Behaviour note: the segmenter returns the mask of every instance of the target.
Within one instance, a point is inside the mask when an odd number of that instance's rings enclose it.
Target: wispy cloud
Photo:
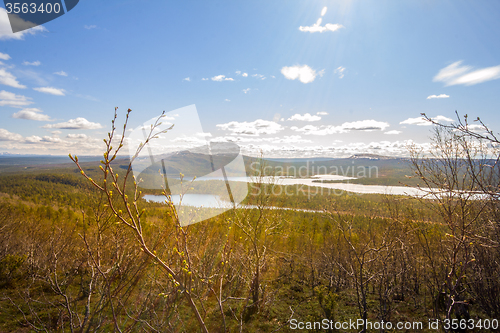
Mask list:
[[[250,92],[251,88],[247,88],[245,89],[241,90],[246,94]]]
[[[0,7],[0,40],[8,40],[10,39],[23,40],[25,35],[33,35],[40,32],[49,31],[42,26],[35,26],[29,29],[25,30],[15,33],[12,32],[11,23],[8,16],[7,11],[3,8]],[[10,18],[14,21],[13,24],[19,26],[25,26],[29,24],[27,21],[23,20],[16,15],[14,15]]]
[[[49,94],[60,96],[65,96],[65,90],[52,87],[40,87],[38,88],[32,88],[36,91],[44,93]]]
[[[468,86],[500,78],[500,65],[496,66],[479,69],[472,71],[473,67],[462,65],[462,61],[457,61],[439,71],[433,79],[434,82],[441,82],[445,83],[445,86],[458,85],[464,85]]]
[[[307,113],[303,115],[299,114],[296,114],[287,119],[289,121],[303,121],[312,122],[321,120],[321,117],[317,115],[312,115],[308,113]]]
[[[264,80],[267,78],[262,74],[252,74],[251,76],[256,78],[259,79]]]
[[[326,6],[324,7],[323,8],[321,12],[321,16],[324,16],[325,15],[327,11],[327,7]]]
[[[225,101],[226,102],[230,102],[230,100],[226,98]]]
[[[242,73],[241,75],[244,77],[248,77],[248,73]]]
[[[54,72],[55,75],[63,76],[67,77],[68,75],[67,73],[63,71],[58,71],[60,72]]]
[[[26,86],[19,83],[14,75],[9,72],[4,68],[3,68],[1,69],[0,70],[0,84],[2,84],[17,88],[21,88],[22,89],[26,88]]]
[[[12,115],[13,118],[30,120],[41,121],[49,121],[53,120],[48,116],[49,115],[43,114],[41,110],[37,108],[26,108],[22,110],[13,114]]]
[[[315,113],[318,115],[328,115],[328,112],[322,111]]]
[[[225,75],[217,75],[219,76],[215,76],[211,78],[214,81],[234,81],[234,79],[233,78],[225,77]]]
[[[0,106],[22,107],[25,106],[29,105],[33,103],[34,102],[30,101],[31,98],[21,95],[17,95],[13,93],[3,90],[1,91],[0,92]]]
[[[431,95],[426,98],[428,99],[434,99],[449,98],[450,96],[445,94],[442,94],[438,95]]]
[[[88,30],[94,29],[98,27],[95,25],[84,25],[84,28]]]
[[[412,125],[423,126],[430,126],[433,124],[425,119],[426,118],[421,117],[417,117],[415,118],[409,118],[399,123],[402,124]],[[434,120],[432,121],[439,122],[452,122],[453,120],[447,117],[440,115],[437,116],[430,119]]]
[[[403,133],[401,132],[403,131],[396,130],[392,130],[390,131],[384,132],[384,134],[391,135],[395,135]]]
[[[191,81],[190,77],[185,77],[187,78],[182,79],[182,81],[185,81],[190,82]]]
[[[342,28],[344,28],[344,26],[340,24],[335,24],[327,23],[323,26],[321,26],[322,20],[322,18],[318,18],[317,22],[311,26],[300,26],[299,29],[300,31],[313,33],[317,32],[324,33],[322,32],[333,31],[331,32],[336,31]]]
[[[338,74],[340,80],[341,79],[344,77],[344,72],[346,68],[341,66],[340,66],[336,69],[335,69],[334,73]]]
[[[37,60],[37,61],[30,62],[26,61],[25,61],[21,64],[28,66],[40,66],[41,64],[41,62]]]
[[[228,123],[215,125],[221,130],[225,130],[230,132],[234,135],[246,135],[257,136],[263,134],[274,134],[284,129],[284,127],[274,121],[270,121],[259,119],[252,122],[241,122],[233,121]]]
[[[48,124],[42,127],[43,128],[71,129],[73,130],[77,129],[79,130],[88,129],[98,129],[102,128],[102,125],[98,123],[90,122],[84,118],[82,117],[77,117],[79,118],[68,120],[70,121],[54,124]]]
[[[292,80],[298,79],[301,82],[305,84],[308,83],[313,82],[318,75],[322,76],[324,72],[323,70],[318,72],[314,70],[307,65],[295,65],[297,66],[283,67],[281,70],[281,72],[287,79]]]
[[[3,53],[0,52],[0,59],[3,60],[7,60],[11,59],[10,55]]]
[[[36,71],[31,69],[31,67],[26,66],[21,69],[17,69],[16,73],[18,77],[24,81],[29,81],[36,85],[41,86],[49,85],[45,75],[41,75],[40,73]]]
[[[311,125],[307,125],[301,128],[294,126],[290,128],[295,131],[303,133],[307,135],[326,135],[338,133],[344,133],[352,131],[382,131],[389,127],[389,123],[372,120],[363,120],[359,121],[351,122],[346,122],[339,126],[328,125],[316,126]]]
[[[79,98],[81,98],[96,102],[100,102],[100,100],[90,95],[76,94],[72,95]]]

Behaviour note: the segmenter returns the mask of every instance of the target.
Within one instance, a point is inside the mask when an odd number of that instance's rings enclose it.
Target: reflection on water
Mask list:
[[[218,195],[208,194],[185,194],[182,199],[182,206],[202,207],[207,208],[232,208],[232,203],[227,201],[223,201]],[[162,203],[166,201],[166,197],[162,195],[144,195],[144,199],[148,201],[158,202]],[[173,204],[177,206],[180,205],[180,195],[172,195],[171,197]]]

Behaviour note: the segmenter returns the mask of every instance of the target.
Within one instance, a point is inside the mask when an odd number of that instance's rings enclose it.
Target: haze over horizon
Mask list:
[[[203,129],[199,136],[179,138],[189,145],[199,144],[200,137],[219,142],[230,141],[238,143],[244,154],[254,156],[262,152],[268,158],[347,157],[356,154],[376,154],[388,156],[407,156],[407,144],[415,143],[424,149],[428,147],[432,126],[419,115],[424,112],[438,122],[449,124],[456,119],[455,112],[475,118],[479,115],[494,132],[498,131],[500,95],[500,47],[498,41],[500,3],[413,1],[322,1],[185,3],[181,2],[117,1],[82,1],[70,12],[41,26],[13,34],[4,8],[0,8],[0,153],[54,155],[101,155],[114,110],[118,106],[119,126],[128,108],[133,110],[130,116],[130,130],[159,114],[195,104]]]

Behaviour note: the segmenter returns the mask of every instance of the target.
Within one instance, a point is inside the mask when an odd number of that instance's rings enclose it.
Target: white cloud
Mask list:
[[[41,142],[54,143],[60,143],[63,141],[60,138],[56,137],[44,136],[41,141]]]
[[[0,7],[0,40],[5,40],[12,39],[23,40],[25,35],[29,34],[33,35],[39,32],[48,31],[47,29],[42,26],[35,26],[29,29],[15,33],[13,33],[9,19],[7,13],[5,9]],[[19,26],[28,24],[33,25],[28,23],[20,18],[16,15],[12,17],[16,26]]]
[[[11,73],[7,72],[5,68],[1,68],[3,69],[0,69],[0,84],[2,84],[17,88],[22,88],[22,89],[26,88],[26,86],[21,84],[17,81],[17,78],[13,75]]]
[[[500,78],[500,65],[496,66],[477,70],[466,74],[454,80],[450,85],[461,84],[469,86],[488,81],[498,79]]]
[[[190,77],[185,77],[187,78],[182,79],[182,81],[186,81],[190,82],[191,81]]]
[[[293,115],[292,117],[288,118],[288,121],[305,121],[312,122],[321,120],[321,117],[316,115],[312,115],[308,113],[307,113],[303,115],[297,114]]]
[[[55,154],[65,154],[69,151],[76,153],[80,155],[86,154],[93,155],[98,155],[102,149],[102,140],[82,135],[84,134],[77,134],[73,137],[70,135],[66,141],[58,137],[59,131],[52,131],[53,136],[44,136],[32,135],[25,138],[21,134],[12,133],[6,130],[0,129],[0,141],[6,141],[1,147],[7,151],[17,153],[27,153],[40,154],[44,153]]]
[[[0,141],[22,141],[23,139],[22,135],[10,132],[8,130],[1,128],[0,129]]]
[[[340,66],[336,69],[335,69],[334,73],[337,73],[339,77],[339,79],[342,79],[344,76],[345,67]]]
[[[248,77],[248,73],[244,72],[237,70],[239,71],[235,71],[235,72],[236,75],[240,75],[244,77]],[[255,74],[251,76],[256,76]]]
[[[42,127],[43,128],[47,128],[68,129],[98,129],[102,128],[102,124],[90,122],[84,118],[80,117],[77,117],[79,118],[69,120],[69,121],[61,123],[53,124],[49,124]]]
[[[453,119],[451,119],[447,117],[440,115],[436,116],[431,119],[437,122],[442,122],[440,121],[449,122],[453,122]]]
[[[325,125],[319,126],[307,125],[301,128],[294,126],[289,129],[303,133],[307,135],[326,135],[338,133],[344,133],[352,131],[383,131],[390,126],[389,123],[372,120],[362,120],[360,121],[350,122],[346,122],[339,126]]]
[[[0,59],[3,60],[8,60],[12,58],[7,54],[3,53],[1,53],[0,51]]]
[[[203,81],[209,80],[209,78],[202,78],[202,82]]]
[[[458,85],[460,84],[468,86],[500,78],[500,65],[471,71],[473,67],[462,65],[462,61],[457,61],[439,71],[433,79],[434,82],[444,82],[445,86]]]
[[[39,92],[55,95],[60,96],[65,96],[65,90],[52,87],[41,87],[39,88],[32,88],[35,90]]]
[[[230,100],[226,98],[225,101],[226,102],[230,102]]]
[[[88,30],[94,29],[98,27],[95,25],[84,25],[84,28]]]
[[[389,123],[372,120],[361,120],[363,121],[348,122],[341,124],[342,128],[348,131],[352,130],[371,131],[375,130],[379,130],[383,131],[386,128],[390,126]]]
[[[54,72],[55,75],[63,76],[67,77],[68,75],[67,73],[63,71],[58,71],[60,72]]]
[[[431,95],[426,98],[428,99],[434,99],[449,98],[450,96],[445,94],[442,94],[438,95]]]
[[[26,108],[22,110],[13,114],[12,115],[13,118],[30,120],[41,121],[51,121],[52,119],[47,115],[43,114],[41,110],[37,108]]]
[[[253,74],[250,76],[263,80],[267,79],[266,78],[263,74]]]
[[[26,61],[25,60],[22,64],[24,65],[31,66],[37,66],[41,65],[41,62],[37,60],[37,61],[30,62]]]
[[[234,81],[234,79],[232,78],[226,78],[225,75],[217,75],[219,76],[215,76],[211,78],[214,81]]]
[[[45,143],[58,143],[56,144],[64,143],[60,138],[56,137],[44,136],[43,138],[39,136],[33,135],[34,136],[26,137],[24,140],[24,142],[28,144]]]
[[[254,156],[259,156],[261,150],[267,158],[277,157],[335,157],[347,157],[355,154],[370,153],[391,156],[408,156],[408,145],[414,145],[428,151],[431,146],[427,143],[416,143],[410,140],[401,141],[353,142],[341,144],[337,141],[332,142],[332,144],[327,146],[319,145],[298,145],[293,142],[284,140],[279,137],[281,145],[273,144],[273,141],[265,142],[267,141],[252,143],[238,142],[244,154]]]
[[[88,137],[87,135],[83,134],[69,134],[68,133],[67,138],[72,139],[87,139]]]
[[[328,112],[321,111],[316,113],[318,115],[323,115],[321,116],[328,115]]]
[[[307,65],[300,66],[298,64],[297,66],[283,67],[280,72],[288,79],[291,80],[299,79],[303,84],[309,83],[314,81],[317,75],[321,76],[323,75],[323,71],[316,72],[316,71],[312,69]]]
[[[417,117],[415,118],[409,118],[401,122],[400,123],[400,124],[404,124],[422,126],[430,126],[433,124],[425,119],[426,118],[421,117]],[[453,120],[444,116],[440,115],[437,116],[431,119],[437,122],[452,122]]]
[[[27,137],[25,138],[25,142],[28,143],[38,143],[42,141],[42,138],[39,136],[38,136],[32,135],[34,136]]]
[[[467,66],[460,66],[462,62],[463,61],[458,61],[440,70],[436,76],[433,79],[434,82],[449,82],[453,81],[454,78],[460,76],[466,72],[468,72],[473,67]]]
[[[250,92],[251,89],[249,88],[241,90],[246,94]]]
[[[390,131],[384,132],[384,134],[391,135],[395,135],[403,133],[401,132],[403,131],[396,130],[392,130]]]
[[[29,105],[33,103],[34,102],[30,101],[31,98],[26,97],[22,95],[17,95],[13,93],[4,90],[0,91],[0,106],[22,107],[25,106]]]
[[[218,137],[211,140],[213,142],[230,142],[247,143],[251,142],[256,143],[264,142],[277,143],[310,143],[313,141],[305,139],[302,139],[300,135],[290,135],[292,136],[276,137],[265,138],[253,137],[230,136]]]
[[[314,33],[314,32],[318,32],[322,33],[328,31],[336,31],[342,28],[344,28],[344,26],[340,24],[332,24],[328,23],[324,25],[326,26],[321,26],[322,20],[322,18],[319,18],[315,24],[311,26],[300,26],[299,29],[300,31]]]
[[[327,11],[327,7],[326,6],[324,7],[323,8],[321,12],[321,16],[324,16],[325,15]]]
[[[230,131],[234,135],[248,135],[257,136],[261,134],[274,134],[284,129],[284,127],[274,121],[270,121],[259,119],[252,122],[241,122],[233,121],[228,123],[215,125],[220,129]]]

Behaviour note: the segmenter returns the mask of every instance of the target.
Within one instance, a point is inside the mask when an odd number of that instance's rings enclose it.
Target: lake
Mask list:
[[[355,178],[335,175],[318,175],[311,178],[268,177],[263,177],[263,182],[269,183],[273,182],[279,185],[286,186],[295,186],[299,185],[313,187],[317,188],[323,194],[341,195],[344,191],[364,194],[411,195],[412,196],[423,195],[427,192],[412,187],[396,186],[368,185],[344,183],[319,183],[313,181],[324,180],[347,180]],[[211,208],[232,208],[232,203],[222,200],[219,195],[209,194],[184,194],[182,202],[182,206],[189,206]],[[145,195],[144,199],[148,201],[159,202],[164,202],[166,198],[162,195]],[[252,182],[257,179],[250,177],[228,177],[230,181]],[[179,195],[172,195],[172,200],[175,205],[179,205],[180,198]],[[254,206],[240,205],[236,206],[240,208],[255,208]],[[203,180],[223,180],[219,177],[207,178]],[[326,188],[328,191],[321,190]]]

